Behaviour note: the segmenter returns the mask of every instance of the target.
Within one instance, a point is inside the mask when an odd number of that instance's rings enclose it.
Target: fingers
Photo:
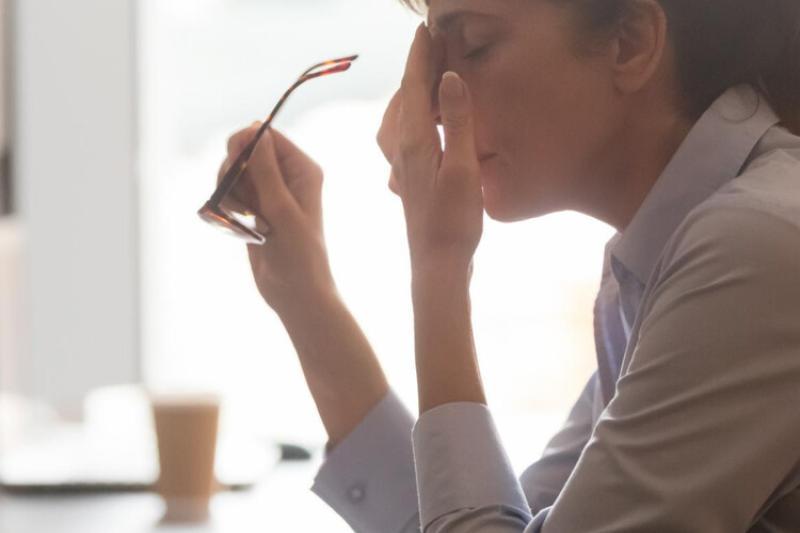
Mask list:
[[[234,161],[244,150],[254,137],[262,125],[262,121],[254,121],[251,125],[233,134],[228,140],[227,147],[228,157],[230,161]]]
[[[237,182],[232,190],[225,195],[220,203],[220,207],[227,211],[245,214],[254,213],[256,193],[255,189],[246,177],[246,173]],[[252,140],[262,122],[255,121],[252,125],[237,132],[228,139],[227,146],[228,155],[221,165],[217,177],[218,186],[236,159]]]
[[[289,167],[304,154],[285,137],[270,128],[261,135],[249,158],[243,174],[234,187],[224,198],[222,205],[226,210],[259,215],[263,219],[276,220],[297,207],[297,202],[287,188],[281,163]],[[252,125],[237,132],[229,138],[227,145],[228,157],[223,163],[218,174],[218,184],[234,162],[253,140],[261,126],[262,122],[256,121]],[[276,150],[276,144],[280,144],[280,151]]]
[[[399,90],[394,93],[391,99],[384,114],[381,126],[377,135],[377,142],[387,161],[391,163],[393,161],[398,138],[398,125],[401,97],[401,91]]]
[[[402,193],[400,189],[399,183],[396,178],[394,171],[392,171],[389,178],[388,187],[392,192],[398,196],[402,197]]]
[[[278,163],[285,179],[288,185],[295,179],[302,179],[306,182],[310,181],[318,184],[322,178],[323,172],[320,166],[287,137],[276,130],[270,128],[271,137],[274,144],[274,148]]]
[[[232,162],[239,155],[257,132],[261,124],[259,121],[255,121],[249,126],[237,132],[228,139],[227,148],[228,154]]]
[[[239,130],[228,138],[227,145],[227,157],[221,166],[217,178],[217,185],[221,182],[222,178],[229,169],[232,164],[251,141],[261,125],[261,121],[256,121],[246,128]]]
[[[457,164],[462,168],[466,164],[474,168],[478,167],[477,155],[475,145],[471,100],[468,88],[461,78],[454,72],[448,71],[444,75],[439,86],[439,97],[441,113],[441,119],[444,131],[445,147],[442,163],[442,169],[444,170]]]
[[[378,132],[376,140],[387,161],[391,162],[394,158],[399,136],[399,122],[403,93],[402,86],[392,97],[385,111],[381,126]],[[445,48],[441,35],[437,35],[431,38],[431,44],[433,57],[428,60],[433,62],[432,66],[434,75],[430,80],[425,82],[429,84],[432,98],[430,109],[434,116],[438,105],[438,85],[432,81],[438,79],[444,63]],[[411,62],[409,57],[409,67]]]
[[[401,123],[399,144],[405,148],[428,146],[434,143],[439,144],[438,135],[435,126],[433,101],[432,96],[436,78],[436,66],[434,58],[433,43],[429,32],[425,24],[420,24],[416,32],[406,64],[406,69],[401,84],[402,100],[400,118]]]
[[[300,209],[295,199],[289,190],[284,180],[284,175],[279,163],[275,145],[277,136],[272,129],[267,129],[260,137],[250,157],[247,167],[247,178],[255,189],[256,205],[259,213],[263,215],[268,221],[276,221],[292,212]],[[287,154],[284,159],[290,158],[292,154]]]
[[[299,206],[305,214],[321,218],[322,214],[322,192],[323,171],[319,164],[315,161],[288,138],[276,130],[271,129],[272,138],[279,167],[285,183]]]

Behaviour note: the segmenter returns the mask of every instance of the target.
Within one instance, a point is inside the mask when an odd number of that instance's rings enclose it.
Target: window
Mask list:
[[[206,385],[222,389],[233,411],[270,434],[317,442],[325,438],[292,345],[279,320],[260,298],[253,283],[244,246],[204,225],[194,213],[211,192],[229,134],[265,116],[281,93],[305,67],[324,58],[361,53],[350,72],[306,84],[290,98],[275,125],[317,160],[326,172],[324,195],[326,234],[332,266],[341,293],[370,340],[395,388],[412,410],[416,408],[412,318],[405,225],[400,200],[387,189],[389,169],[374,140],[388,100],[399,85],[408,48],[419,20],[392,0],[286,2],[235,0],[152,0],[144,5],[142,21],[142,133],[144,153],[142,192],[144,365],[146,380],[158,384]],[[599,283],[603,245],[614,231],[606,225],[571,211],[507,226],[488,220],[476,260],[472,291],[474,328],[487,394],[496,412],[509,416],[543,416],[555,430],[595,366],[592,330],[592,302]],[[531,460],[539,449],[526,453]]]

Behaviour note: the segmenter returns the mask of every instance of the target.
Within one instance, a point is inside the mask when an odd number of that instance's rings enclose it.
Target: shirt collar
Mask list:
[[[767,101],[749,84],[739,84],[728,89],[714,101],[692,128],[647,195],[628,226],[609,241],[610,253],[614,259],[643,285],[647,282],[667,240],[687,214],[726,182],[737,176],[754,148],[767,129],[780,120]],[[614,273],[619,283],[623,274],[614,268]]]

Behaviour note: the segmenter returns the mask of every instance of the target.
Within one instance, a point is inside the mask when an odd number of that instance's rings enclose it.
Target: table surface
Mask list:
[[[285,462],[279,463],[265,475],[263,480],[248,490],[217,493],[211,503],[211,519],[202,525],[168,525],[159,523],[165,508],[160,497],[152,493],[59,495],[20,495],[0,492],[0,533],[188,533],[212,533],[287,532],[292,531],[337,533],[352,531],[342,519],[310,490],[320,459],[316,458],[309,461]]]

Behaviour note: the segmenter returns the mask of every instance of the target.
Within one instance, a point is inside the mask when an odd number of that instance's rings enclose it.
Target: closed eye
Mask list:
[[[488,45],[481,46],[475,49],[464,55],[464,59],[474,59],[479,57],[487,51],[491,44],[486,44]]]

